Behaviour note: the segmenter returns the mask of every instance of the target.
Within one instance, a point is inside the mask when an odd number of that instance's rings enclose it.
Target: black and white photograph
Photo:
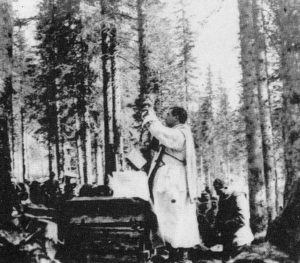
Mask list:
[[[300,263],[300,0],[0,0],[0,263]]]

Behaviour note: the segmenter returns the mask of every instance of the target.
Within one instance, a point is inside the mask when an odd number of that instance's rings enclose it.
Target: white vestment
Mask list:
[[[192,135],[190,129],[187,125],[183,124],[178,125],[172,128],[169,128],[163,125],[157,120],[150,123],[149,129],[150,133],[160,141],[160,143],[166,147],[166,154],[163,155],[163,162],[161,167],[157,170],[153,184],[153,193],[154,201],[153,208],[158,220],[159,232],[162,238],[174,248],[189,248],[202,243],[199,233],[196,212],[196,205],[193,201],[196,194],[196,178],[195,167],[191,168],[191,166],[195,166],[195,153]],[[155,164],[155,156],[150,169],[150,174]]]

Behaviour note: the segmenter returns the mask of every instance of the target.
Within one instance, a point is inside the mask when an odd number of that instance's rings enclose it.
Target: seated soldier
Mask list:
[[[72,183],[72,179],[75,177],[69,175],[65,175],[64,179],[65,183],[64,188],[64,192],[63,196],[64,200],[69,200],[73,198],[75,196],[74,189],[76,187],[76,183]]]
[[[198,226],[200,235],[203,239],[205,246],[210,247],[216,244],[217,242],[217,237],[214,225],[214,222],[212,222],[212,213],[216,213],[215,205],[211,203],[213,202],[212,201],[206,191],[203,195],[203,192],[199,200],[200,204],[198,206],[198,214],[197,212]]]
[[[207,212],[206,214],[208,222],[210,223],[211,227],[214,227],[215,223],[216,216],[218,211],[218,199],[216,197],[212,197],[211,200],[211,207]]]
[[[218,212],[216,218],[216,227],[220,234],[221,240],[223,247],[223,254],[225,261],[233,257],[234,257],[242,251],[246,246],[250,245],[254,238],[251,230],[249,221],[250,215],[249,204],[245,193],[241,192],[236,192],[230,191],[224,181],[220,179],[216,179],[213,184],[217,194],[219,195]]]
[[[216,245],[218,242],[218,234],[215,227],[216,216],[218,211],[218,207],[217,202],[218,204],[218,200],[216,197],[212,197],[211,200],[211,205],[210,209],[206,212],[206,218],[208,223],[209,233],[209,237],[206,245],[209,247]]]
[[[45,197],[46,205],[46,206],[51,207],[55,207],[57,203],[57,201],[61,194],[58,181],[56,180],[55,179],[55,174],[54,172],[50,172],[49,178],[43,185],[43,189]]]
[[[199,201],[200,201],[200,204],[198,206],[197,217],[199,233],[203,240],[203,242],[207,247],[210,234],[210,226],[206,216],[206,214],[209,208],[209,203],[207,200],[203,200],[202,196]]]
[[[43,199],[45,199],[41,185],[38,181],[32,181],[30,185],[29,196],[32,203],[37,204],[44,204],[45,200]]]

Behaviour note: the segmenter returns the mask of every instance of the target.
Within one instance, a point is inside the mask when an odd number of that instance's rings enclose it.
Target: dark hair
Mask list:
[[[219,189],[226,188],[227,188],[227,185],[225,181],[221,179],[218,178],[214,180],[213,185],[214,187]]]
[[[187,113],[185,109],[184,108],[175,106],[176,107],[172,107],[171,110],[172,115],[177,117],[180,123],[182,123],[182,124],[186,122],[187,118]]]

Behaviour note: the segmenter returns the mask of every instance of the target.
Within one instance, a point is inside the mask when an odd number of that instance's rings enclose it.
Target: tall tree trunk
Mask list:
[[[87,173],[87,181],[90,185],[91,184],[93,183],[93,173],[92,156],[92,142],[89,118],[88,113],[89,112],[86,112],[86,116],[85,118],[87,123],[86,128],[86,155]]]
[[[188,91],[188,65],[187,67],[188,59],[188,52],[187,47],[188,45],[186,37],[185,37],[187,32],[186,21],[187,18],[186,15],[184,4],[183,0],[180,0],[181,9],[181,13],[182,25],[181,24],[182,30],[182,36],[184,36],[182,40],[183,42],[183,53],[182,51],[183,59],[183,76],[184,96],[184,100],[186,109],[188,109],[188,96],[189,98]]]
[[[93,183],[97,184],[98,182],[98,169],[97,164],[98,144],[97,137],[98,139],[98,133],[96,132],[93,133],[92,144],[92,156],[93,172],[94,177],[93,179]]]
[[[102,154],[102,150],[99,144],[99,135],[97,131],[94,135],[94,141],[93,145],[94,149],[95,169],[95,182],[98,186],[100,183],[100,185],[104,184],[104,179],[103,168],[102,163],[103,165]]]
[[[60,159],[61,157],[60,166],[61,172],[64,176],[65,168],[65,141],[64,137],[62,133],[62,126],[60,123]]]
[[[9,106],[9,122],[10,140],[11,155],[12,175],[15,176],[16,176],[16,168],[15,161],[16,163],[15,150],[15,129],[14,124],[15,126],[14,116],[13,93],[12,79],[12,75],[8,77],[7,82],[7,90],[11,93],[8,102]]]
[[[49,109],[48,114],[49,114],[48,118],[49,122],[49,126],[50,140],[53,144],[55,148],[55,157],[56,169],[58,180],[60,177],[60,148],[59,141],[58,120],[58,113],[56,103],[56,98],[57,90],[55,82],[51,87],[48,87],[48,98],[50,102],[49,105]],[[52,169],[53,171],[53,166]]]
[[[267,61],[265,56],[266,44],[265,38],[262,31],[263,26],[262,21],[259,17],[259,14],[261,14],[260,8],[257,3],[257,0],[252,0],[253,18],[253,29],[255,41],[255,58],[257,86],[258,92],[258,97],[260,116],[261,129],[262,137],[262,146],[265,181],[268,217],[269,222],[275,219],[276,215],[276,204],[275,173],[273,165],[274,163],[274,153],[273,138],[271,118],[270,103],[268,95],[268,77],[266,69],[266,65]]]
[[[25,148],[25,134],[24,115],[24,111],[25,111],[23,106],[21,106],[21,146],[22,170],[22,174],[23,182],[25,182],[26,178],[26,165]]]
[[[57,114],[57,133],[59,149],[59,159],[57,159],[57,166],[58,164],[57,170],[59,170],[59,175],[64,175],[64,140],[63,129],[61,119],[61,117],[59,113],[60,111],[60,105],[61,105],[60,101],[57,100],[56,102]]]
[[[111,76],[112,96],[112,120],[113,126],[114,146],[114,153],[119,156],[120,154],[120,131],[119,122],[117,116],[119,115],[117,111],[117,96],[116,75],[116,49],[117,45],[116,40],[117,42],[116,35],[116,29],[113,25],[110,31],[110,43],[109,50],[110,54]]]
[[[58,91],[59,85],[58,87],[59,80],[57,76],[57,70],[56,68],[58,64],[59,59],[56,48],[51,62],[49,62],[49,68],[54,77],[52,81],[48,87],[47,94],[47,98],[49,102],[48,105],[48,109],[49,131],[51,135],[51,139],[55,147],[56,169],[57,174],[57,178],[60,179],[61,170],[60,169],[60,145],[59,138],[60,140],[59,127],[59,118],[58,114],[59,114],[57,102],[58,100]],[[51,0],[52,11],[51,24],[54,25],[55,23],[55,13],[54,11],[56,7],[54,6],[56,5],[55,0]],[[57,42],[56,35],[53,40],[53,43]]]
[[[274,142],[274,121],[272,117],[272,108],[274,104],[272,97],[272,93],[270,85],[269,75],[268,56],[268,49],[266,43],[264,46],[264,50],[265,70],[267,78],[267,91],[268,103],[270,115],[270,120],[272,129],[271,130],[271,135],[273,139],[273,163],[273,167],[275,179],[275,195],[276,199],[275,203],[276,211],[277,215],[279,212],[279,193],[280,191],[278,183],[279,178],[278,177],[276,156],[276,152]],[[264,10],[261,11],[262,22],[262,26],[264,30],[264,31],[266,35],[267,25],[266,20],[264,14]],[[261,0],[261,6],[264,2],[264,0]],[[270,9],[272,9],[272,5],[270,5]]]
[[[49,159],[49,172],[53,172],[53,160],[53,156],[55,159],[56,169],[58,180],[60,177],[60,164],[59,166],[60,154],[59,136],[58,125],[58,113],[56,101],[57,101],[57,87],[55,79],[48,85],[47,90],[47,95],[46,93],[47,99],[47,119],[48,125],[47,130],[48,135],[47,141],[48,139]],[[49,65],[50,69],[53,73],[54,74],[55,70],[53,65]],[[56,151],[52,154],[52,150]],[[51,148],[54,147],[54,149]]]
[[[1,129],[0,130],[0,175],[1,173],[0,182],[0,221],[1,223],[9,221],[10,222],[12,212],[15,199],[14,190],[11,183],[11,175],[10,177],[11,172],[10,151],[9,147],[8,130],[7,124],[8,122],[6,117],[0,117],[0,125]],[[0,9],[0,14],[2,14],[1,11]]]
[[[89,183],[88,182],[87,165],[87,146],[86,148],[87,134],[86,123],[84,119],[83,122],[82,121],[80,131],[82,155],[83,165],[83,179],[85,184]]]
[[[10,0],[0,0],[0,82],[0,86],[4,87],[4,91],[0,97],[0,113],[2,116],[0,119],[0,191],[0,220],[1,222],[10,220],[13,206],[13,190],[11,183],[11,160],[9,142],[8,120],[11,116],[12,80],[12,52],[13,44],[12,40],[13,26],[12,5]]]
[[[82,112],[81,114],[80,112],[79,123],[80,127],[79,130],[80,146],[82,158],[82,164],[83,180],[84,184],[86,184],[88,183],[87,166],[87,149],[86,145],[87,141],[87,125],[85,115],[86,114]]]
[[[108,94],[110,79],[109,56],[109,47],[110,39],[109,35],[110,31],[109,25],[103,23],[101,29],[101,34],[102,66],[103,91],[104,124],[104,128],[105,160],[105,174],[104,183],[107,184],[108,182],[108,175],[111,175],[113,171],[115,171],[116,164],[115,163],[115,157],[114,153],[113,144],[110,139],[110,118],[111,120],[108,102]],[[102,16],[107,15],[107,4],[106,0],[101,0],[101,12]]]
[[[48,165],[49,175],[53,170],[53,162],[52,164],[53,158],[52,150],[51,137],[49,133],[48,136],[48,140],[47,138],[48,148]]]
[[[284,196],[285,204],[287,203],[294,183],[300,176],[300,88],[300,47],[300,0],[280,0],[280,11],[281,25],[279,25],[281,29],[282,41],[281,67],[282,69],[281,76],[283,83],[283,126],[284,144],[286,172],[287,172]]]
[[[97,147],[97,156],[96,154],[97,160],[97,184],[102,184],[100,185],[104,184],[104,179],[105,179],[104,175],[103,166],[102,149],[102,148],[99,144],[98,142]]]
[[[144,98],[145,94],[148,94],[148,68],[149,70],[148,63],[148,51],[145,42],[145,19],[144,8],[145,0],[137,0],[137,20],[138,36],[138,40],[139,62],[139,70],[140,78],[139,82],[140,90],[140,98]]]
[[[257,97],[256,76],[256,72],[255,61],[253,60],[254,48],[255,45],[253,36],[253,32],[252,1],[250,0],[239,0],[240,24],[241,57],[241,62],[243,73],[243,90],[244,110],[246,126],[247,151],[248,155],[248,174],[249,192],[251,221],[251,225],[254,232],[259,232],[265,230],[267,225],[267,214],[265,209],[266,205],[265,186],[263,161],[262,150],[262,145],[261,130],[259,118],[259,110]]]
[[[84,163],[83,159],[82,148],[81,144],[82,144],[80,133],[80,123],[78,113],[76,115],[76,142],[77,158],[78,162],[77,163],[78,165],[77,170],[78,168],[79,180],[82,185],[84,183],[84,179],[83,164]]]
[[[54,138],[56,154],[56,162],[57,178],[60,179],[61,175],[61,161],[60,142],[60,125],[58,113],[59,112],[59,108],[57,105],[57,87],[55,82],[54,96],[53,105],[53,114],[54,114],[53,118],[54,134]]]
[[[3,95],[0,99],[0,103],[7,118],[8,122],[9,137],[10,143],[10,151],[12,170],[14,172],[13,165],[14,167],[14,130],[13,107],[13,88],[12,84],[13,50],[13,27],[12,8],[11,1],[5,0],[0,0],[0,37],[1,41],[0,46],[0,81],[4,89]]]

